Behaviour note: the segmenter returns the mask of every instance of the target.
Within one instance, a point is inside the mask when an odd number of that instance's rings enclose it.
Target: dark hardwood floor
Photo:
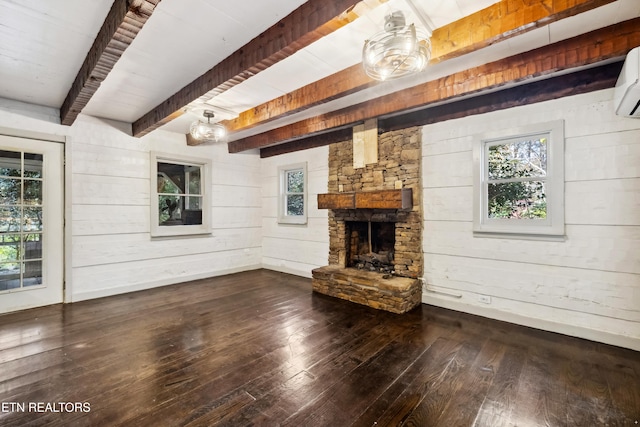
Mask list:
[[[312,293],[309,279],[264,270],[260,270],[68,305],[58,305],[0,316],[0,426],[184,426],[243,425],[286,426],[588,426],[636,426],[640,421],[640,353],[619,348],[499,322],[424,305],[405,315],[392,314]]]

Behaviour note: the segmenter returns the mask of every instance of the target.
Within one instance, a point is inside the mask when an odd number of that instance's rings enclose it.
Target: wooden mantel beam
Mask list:
[[[111,71],[123,53],[129,46],[152,14],[160,0],[115,0],[84,61],[60,109],[61,124],[66,125],[71,125],[98,89],[101,83]]]
[[[209,92],[221,93],[275,64],[285,58],[356,19],[357,15],[350,10],[360,1],[356,0],[310,0],[203,74],[134,122],[132,128],[134,137],[143,136],[181,115],[183,107]]]
[[[534,0],[526,2],[519,0],[502,0],[487,8],[447,25],[434,30],[431,38],[432,48],[431,64],[454,58],[524,33],[539,27],[601,6],[615,0]],[[365,89],[378,83],[365,74],[360,63],[241,113],[237,118],[221,122],[231,133],[252,128]],[[198,145],[200,141],[190,140],[189,144]]]
[[[636,18],[524,53],[479,66],[368,101],[252,136],[229,143],[229,152],[234,153],[252,149],[265,147],[323,133],[335,128],[342,128],[360,123],[364,120],[394,115],[409,110],[423,107],[433,103],[456,99],[490,90],[494,90],[537,78],[543,78],[565,70],[575,69],[622,57],[631,49],[640,45],[640,18]]]

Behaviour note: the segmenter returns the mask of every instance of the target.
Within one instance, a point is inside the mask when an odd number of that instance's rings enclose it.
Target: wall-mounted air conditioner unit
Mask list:
[[[636,47],[629,52],[626,59],[615,87],[614,99],[615,111],[617,115],[640,118],[640,47]]]

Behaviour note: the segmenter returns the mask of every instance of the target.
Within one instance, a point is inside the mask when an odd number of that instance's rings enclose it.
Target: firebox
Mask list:
[[[384,273],[392,273],[394,268],[395,222],[350,221],[346,221],[345,226],[347,247],[346,266],[369,271],[374,271]]]

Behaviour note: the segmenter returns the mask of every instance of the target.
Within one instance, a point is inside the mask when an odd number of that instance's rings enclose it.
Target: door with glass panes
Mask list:
[[[63,147],[61,143],[6,136],[0,135],[0,313],[8,312],[62,302],[63,298]]]

